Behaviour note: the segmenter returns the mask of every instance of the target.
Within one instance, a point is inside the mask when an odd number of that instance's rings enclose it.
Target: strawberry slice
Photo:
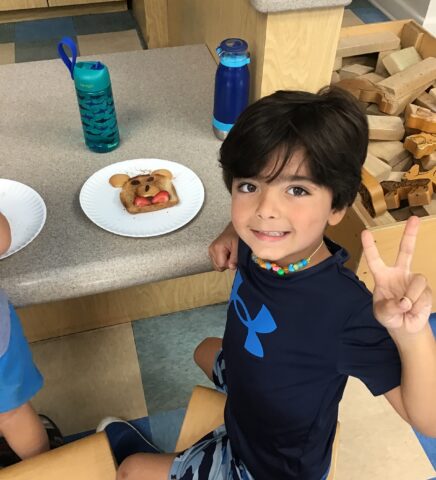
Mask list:
[[[134,205],[140,207],[151,205],[152,202],[150,197],[142,197],[136,196],[134,200]]]
[[[167,203],[170,197],[169,193],[166,191],[163,190],[158,193],[152,198],[152,202],[153,204],[160,203]]]

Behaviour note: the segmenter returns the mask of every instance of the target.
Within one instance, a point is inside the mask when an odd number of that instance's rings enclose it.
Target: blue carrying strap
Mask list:
[[[59,43],[57,47],[59,55],[62,60],[69,70],[71,75],[71,78],[74,79],[74,68],[76,63],[77,55],[77,49],[76,45],[72,39],[68,37],[63,37]],[[64,49],[65,45],[70,49],[72,56],[71,61]]]

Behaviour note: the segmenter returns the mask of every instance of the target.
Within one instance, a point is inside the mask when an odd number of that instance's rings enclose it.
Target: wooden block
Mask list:
[[[371,174],[374,177],[380,182],[386,180],[393,168],[387,164],[370,153],[368,152],[366,159],[363,166],[367,172]]]
[[[402,200],[407,200],[410,206],[421,206],[430,204],[432,199],[433,191],[432,182],[428,179],[419,179],[415,180],[403,180],[399,182],[394,182],[386,181],[380,182],[385,195],[384,196],[388,210],[399,208]]]
[[[377,62],[377,58],[375,55],[377,54],[371,54],[369,55],[360,55],[348,57],[343,58],[342,61],[343,66],[351,65],[354,64],[358,64],[368,66],[375,68]]]
[[[424,37],[424,33],[417,25],[412,22],[408,22],[410,23],[405,24],[402,30],[401,35],[401,44],[402,48],[406,48],[412,46],[417,50],[419,50],[422,41]]]
[[[421,131],[417,129],[412,128],[405,126],[405,136],[409,136],[421,133]]]
[[[373,103],[371,104],[370,104],[366,110],[367,115],[373,115],[384,116],[389,115],[385,113],[380,111],[377,105],[378,104]]]
[[[359,193],[361,198],[362,204],[371,217],[376,217],[385,213],[387,209],[383,190],[378,180],[364,167],[362,169],[362,180],[359,189]]]
[[[343,65],[342,58],[343,57],[336,57],[334,63],[333,70],[336,71],[342,68],[342,63]]]
[[[411,169],[404,173],[404,174],[403,178],[407,180],[427,179],[431,181],[434,189],[436,189],[436,167],[435,167],[428,171],[420,171],[419,166],[420,165],[413,165]]]
[[[393,50],[388,50],[379,52],[377,62],[376,61],[375,73],[376,73],[383,76],[384,77],[388,77],[389,73],[386,69],[383,63],[383,61],[384,57],[389,55],[399,50],[397,49],[391,49]]]
[[[330,84],[334,84],[340,81],[341,78],[340,77],[339,73],[335,71],[333,71],[332,74]]]
[[[384,66],[391,76],[405,69],[422,61],[422,57],[413,46],[401,50],[395,51],[383,57],[382,60]]]
[[[374,220],[375,222],[375,226],[390,225],[388,224],[396,223],[396,219],[393,217],[389,211],[387,211],[381,215],[377,216]]]
[[[368,80],[361,77],[354,77],[356,78],[344,79],[337,83],[337,86],[348,91],[359,100],[364,102],[377,103],[379,110],[390,115],[399,115],[405,109],[408,104],[412,102],[426,90],[430,83],[411,91],[409,91],[403,96],[396,96],[389,92],[382,84],[385,80],[376,84]],[[401,75],[401,72],[395,75]]]
[[[394,49],[400,46],[400,39],[393,33],[389,31],[382,32],[379,32],[342,38],[339,41],[337,51],[337,56],[346,57]]]
[[[413,159],[412,155],[409,154],[409,157],[408,157],[394,165],[392,168],[393,171],[399,171],[404,173],[404,171],[406,171],[412,167],[413,163]]]
[[[342,67],[342,68],[339,73],[340,73],[340,78],[342,79],[349,78],[353,78],[357,76],[361,76],[369,73],[373,71],[373,67],[368,66],[359,64],[351,64],[353,65],[349,65]]]
[[[383,80],[385,77],[374,72],[370,72],[361,76],[361,78],[368,80],[374,83],[375,84]]]
[[[391,115],[400,115],[405,109],[407,105],[415,101],[425,90],[428,86],[420,87],[416,90],[410,91],[401,97],[397,97],[393,96],[386,92],[383,96],[379,98],[378,105],[380,110]],[[382,82],[379,82],[378,86]]]
[[[403,137],[405,132],[404,128],[403,123],[400,117],[396,116],[377,116],[367,115],[368,122],[369,128],[369,140],[401,140]]]
[[[383,87],[388,92],[397,98],[406,95],[410,92],[423,88],[424,90],[433,82],[436,77],[436,58],[432,57],[429,57],[424,60],[403,70],[380,82],[378,85]]]
[[[405,148],[412,153],[413,156],[418,159],[431,154],[436,151],[436,134],[424,133],[413,135],[406,137],[404,144]]]
[[[370,141],[368,147],[368,151],[373,155],[382,160],[388,164],[393,167],[403,160],[410,158],[410,154],[404,147],[403,143],[400,141]]]
[[[423,169],[428,170],[429,170],[436,166],[436,152],[435,152],[430,155],[422,157],[421,162]]]
[[[410,128],[414,128],[428,133],[436,133],[436,113],[434,113],[430,110],[413,104],[409,104],[406,108],[405,113],[405,125]]]
[[[436,113],[436,98],[428,93],[424,92],[419,96],[415,99],[414,103],[418,105],[428,109],[435,113]]]
[[[436,198],[433,198],[429,205],[425,205],[424,208],[430,216],[431,215],[436,215]]]
[[[403,179],[404,171],[392,171],[389,175],[387,179],[387,181],[394,181],[399,182]]]

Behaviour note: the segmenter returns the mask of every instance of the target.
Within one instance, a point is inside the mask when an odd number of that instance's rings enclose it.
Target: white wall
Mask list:
[[[424,28],[425,28],[431,33],[436,36],[436,0],[431,0],[429,5],[425,19],[423,23]]]
[[[372,4],[378,8],[390,18],[393,19],[413,19],[419,23],[424,25],[424,27],[432,33],[436,35],[436,0],[369,0]]]

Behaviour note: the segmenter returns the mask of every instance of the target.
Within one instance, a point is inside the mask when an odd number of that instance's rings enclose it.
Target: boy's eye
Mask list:
[[[240,192],[247,193],[252,193],[256,191],[256,189],[255,185],[248,183],[242,183],[238,185],[238,189]]]
[[[287,192],[294,196],[303,196],[308,195],[308,192],[304,189],[301,187],[290,187]]]

